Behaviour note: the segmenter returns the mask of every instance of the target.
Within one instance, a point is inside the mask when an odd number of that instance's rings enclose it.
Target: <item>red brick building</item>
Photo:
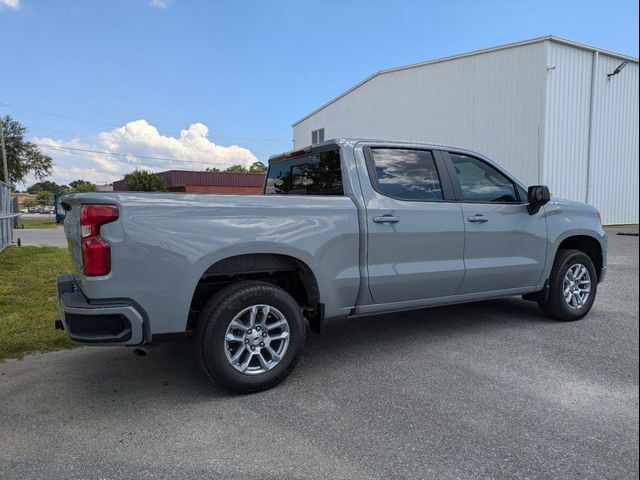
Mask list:
[[[245,194],[258,194],[262,193],[265,176],[261,174],[237,173],[191,171],[173,170],[156,173],[163,178],[167,186],[167,190],[171,192],[200,193]],[[112,182],[114,191],[127,191],[128,187],[124,180]]]

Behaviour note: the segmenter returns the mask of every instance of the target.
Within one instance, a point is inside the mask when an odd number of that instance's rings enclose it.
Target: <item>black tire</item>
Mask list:
[[[574,321],[583,318],[591,309],[596,296],[598,280],[596,270],[590,257],[583,252],[578,250],[569,249],[565,250],[558,250],[556,255],[549,279],[549,293],[546,301],[541,299],[538,303],[542,311],[549,316],[560,321]],[[568,270],[576,264],[582,264],[587,268],[591,283],[589,295],[583,305],[578,308],[571,308],[565,300],[564,295],[564,280]]]
[[[228,390],[240,393],[249,393],[265,390],[273,387],[285,379],[297,364],[304,345],[306,327],[299,305],[286,291],[275,285],[260,281],[243,281],[224,288],[211,298],[200,313],[197,328],[197,351],[201,365],[210,378]],[[286,317],[289,329],[288,346],[281,360],[270,370],[253,375],[241,372],[235,369],[227,358],[225,336],[231,322],[237,314],[247,307],[260,304],[268,305],[274,307]]]

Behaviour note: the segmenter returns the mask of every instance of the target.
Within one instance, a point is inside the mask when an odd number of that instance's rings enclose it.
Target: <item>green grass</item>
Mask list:
[[[26,219],[23,217],[21,217],[21,223],[25,229],[46,228],[56,228],[57,226],[55,219]]]
[[[49,351],[74,346],[62,331],[54,329],[53,321],[58,317],[57,308],[56,277],[73,271],[68,250],[54,247],[10,246],[0,253],[0,360],[8,358],[19,358],[28,353]]]

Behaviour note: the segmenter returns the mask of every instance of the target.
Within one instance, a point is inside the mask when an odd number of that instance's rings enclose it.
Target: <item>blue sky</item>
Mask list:
[[[0,95],[0,112],[9,114],[29,127],[29,136],[44,144],[173,158],[204,159],[203,163],[187,165],[194,169],[212,159],[220,163],[248,163],[254,156],[264,162],[271,153],[291,149],[291,123],[377,70],[550,34],[638,57],[638,5],[636,1],[438,1],[274,1],[118,0],[106,1],[0,0],[0,32],[3,44],[0,68]],[[156,163],[76,152],[48,151],[60,166],[55,178],[63,181],[79,175],[107,181],[136,166],[160,169],[177,165],[160,161]],[[80,118],[98,123],[46,115],[32,110]],[[234,144],[245,148],[232,150],[221,148]],[[192,157],[186,153],[192,147],[199,152]],[[184,129],[186,137],[176,139]],[[119,163],[110,170],[108,163]]]

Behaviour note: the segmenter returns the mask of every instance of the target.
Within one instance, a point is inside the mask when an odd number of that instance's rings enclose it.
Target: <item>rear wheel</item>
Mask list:
[[[570,321],[577,320],[585,316],[590,310],[594,302],[597,290],[597,274],[592,261],[588,255],[578,250],[559,250],[556,256],[549,280],[549,293],[547,299],[538,302],[542,311],[553,318],[564,321]]]
[[[201,364],[210,378],[229,390],[245,393],[263,390],[273,387],[286,378],[293,369],[298,360],[304,344],[305,326],[299,305],[286,291],[272,284],[258,281],[246,281],[229,286],[217,293],[207,304],[201,313],[198,322],[198,351]]]

